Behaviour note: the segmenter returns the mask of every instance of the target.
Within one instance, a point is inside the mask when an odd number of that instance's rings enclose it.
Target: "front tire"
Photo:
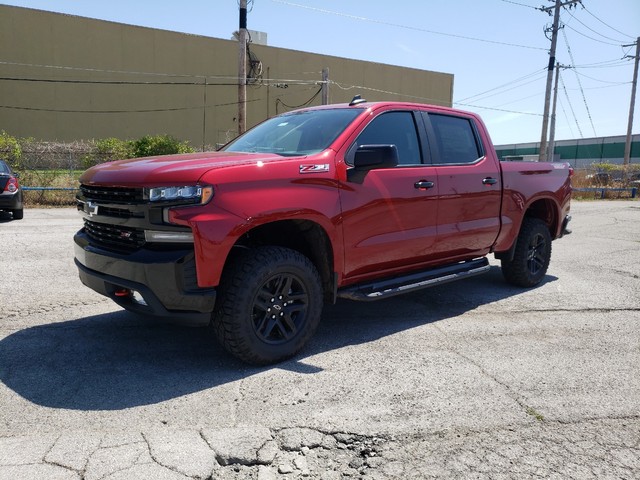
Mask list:
[[[321,281],[318,272],[310,260],[297,251],[286,248],[269,246],[246,250],[233,260],[223,274],[212,322],[213,329],[219,341],[229,353],[250,364],[265,365],[279,362],[296,354],[314,333],[320,321],[323,299]]]
[[[527,217],[523,221],[518,237],[514,255],[512,260],[501,260],[503,277],[511,284],[522,287],[532,287],[540,283],[546,274],[551,256],[551,235],[546,224],[539,219]]]

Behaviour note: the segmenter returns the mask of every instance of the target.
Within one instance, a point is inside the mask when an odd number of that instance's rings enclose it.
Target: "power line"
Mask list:
[[[8,65],[29,67],[46,68],[62,70],[80,71],[102,73],[130,74],[135,75],[163,76],[189,78],[203,78],[203,75],[177,74],[152,72],[130,71],[116,70],[93,68],[56,65],[38,64],[4,61],[0,61],[0,65]],[[236,77],[223,77],[226,78],[238,78]]]
[[[544,76],[544,72],[543,74],[527,82],[523,83],[520,84],[507,89],[501,90],[490,95],[482,96],[476,99],[475,101],[482,101],[495,96],[500,95],[509,91],[520,88],[527,85],[540,81]]]
[[[497,105],[496,107],[501,107],[522,101],[530,98],[537,97],[544,94],[544,92],[539,92],[534,94],[514,100]]]
[[[122,110],[92,110],[70,109],[55,109],[47,108],[27,107],[8,105],[0,105],[0,108],[28,111],[34,111],[56,113],[75,113],[98,114],[112,114],[135,113],[148,113],[169,112],[195,110],[200,110],[205,106],[183,107],[172,108],[152,109]],[[224,103],[211,105],[207,105],[206,108],[226,106],[237,105],[239,102],[232,102],[228,103]],[[247,103],[259,101],[263,99],[258,98],[258,99],[249,100]]]
[[[604,25],[613,30],[629,38],[635,38],[631,36],[622,32],[606,23],[602,20],[592,13],[583,5],[583,10],[585,11],[594,18]]]
[[[200,82],[151,82],[129,81],[114,81],[92,80],[62,79],[36,78],[28,77],[16,78],[18,77],[0,77],[0,81],[15,81],[43,83],[82,84],[113,85],[140,85],[183,86],[207,86],[237,86],[237,82],[229,83],[211,83],[207,81],[207,77],[200,77],[204,80]],[[284,83],[294,85],[314,85],[319,84],[317,80],[274,79],[273,79],[263,79],[262,84],[280,84]],[[224,77],[213,77],[221,79]]]
[[[538,69],[533,72],[522,77],[518,78],[506,83],[485,91],[478,94],[467,97],[459,100],[461,102],[466,101],[477,97],[481,97],[486,94],[502,88],[525,80],[533,76],[541,73],[545,71],[545,69]]]
[[[537,10],[539,10],[539,7],[536,7],[518,2],[517,2],[510,0],[500,0],[503,1],[505,3],[507,3],[525,7]]]
[[[558,99],[567,125],[571,133],[571,137],[575,139],[575,135],[568,116],[563,104],[562,99],[559,97]]]
[[[369,87],[358,85],[354,85],[344,84],[334,81],[330,81],[329,83],[341,89],[346,91],[355,89],[371,91],[375,92],[380,93],[421,100],[429,102],[438,102],[442,100],[432,98],[413,95],[406,94],[385,90]]]
[[[560,75],[559,78],[561,84],[566,97],[568,103],[575,122],[579,132],[581,138],[584,138],[584,136],[581,129],[574,109],[567,91],[562,75]]]
[[[185,86],[202,86],[206,84],[199,82],[145,82],[121,81],[82,80],[60,79],[36,78],[32,78],[0,77],[0,81],[10,81],[33,82],[44,83],[81,84],[126,85],[160,85],[164,86],[168,85]],[[215,84],[207,83],[206,86],[215,86],[213,85],[227,86],[232,85],[237,87],[237,83]]]
[[[597,137],[597,135],[591,114],[582,85],[580,77],[574,69],[574,73],[576,73],[576,78],[578,82],[583,100],[588,116],[591,125],[595,136]],[[575,60],[574,60],[571,48],[569,44],[567,36],[565,31],[563,28],[562,32],[568,52],[569,56],[571,60],[572,64],[575,64]]]
[[[615,85],[619,85],[628,84],[632,82],[615,82],[598,79],[587,75],[580,72],[576,71],[574,67],[570,67],[570,68],[574,68],[574,72],[576,75],[584,77],[594,81]]]
[[[567,13],[576,21],[592,32],[603,37],[603,38],[616,42],[620,44],[625,43],[625,41],[620,41],[604,35],[591,28],[584,23],[572,14],[570,10],[567,10]]]
[[[630,63],[630,59],[621,58],[623,59],[617,59],[606,61],[589,64],[575,65],[571,68],[581,69],[596,68],[616,68],[622,66],[626,66]]]
[[[594,90],[612,88],[618,87],[631,84],[632,82],[628,81],[630,82],[623,82],[615,83],[610,85],[606,85],[593,87],[585,87],[584,90]],[[579,90],[577,89],[568,89],[571,90]]]
[[[444,36],[499,45],[538,50],[546,50],[545,48],[511,43],[499,41],[484,39],[462,35],[442,32],[411,26],[399,24],[343,13],[295,3],[284,0],[270,0],[273,2],[326,14],[329,14],[360,21],[378,24],[400,28],[427,33]]]
[[[280,104],[290,109],[295,109],[304,107],[310,105],[317,96],[321,93],[322,89],[321,87],[311,98],[310,98],[305,102],[299,105],[294,105],[296,106],[289,105],[284,102],[279,98],[276,101],[276,113],[277,111],[277,105]]]
[[[602,40],[594,38],[583,33],[575,29],[566,23],[563,25],[570,29],[582,36],[589,39],[602,44],[614,46],[621,46],[619,45],[621,44],[617,43],[606,42]]]
[[[534,116],[542,116],[542,114],[530,112],[517,111],[513,110],[504,109],[493,107],[489,107],[477,105],[454,102],[456,105],[460,105],[466,107],[478,108],[483,109],[511,113]]]

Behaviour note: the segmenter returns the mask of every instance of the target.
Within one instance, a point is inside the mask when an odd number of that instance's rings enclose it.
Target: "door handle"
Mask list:
[[[430,181],[422,180],[421,181],[417,181],[414,185],[415,189],[427,189],[432,188],[435,186],[434,182]]]
[[[482,180],[482,183],[485,185],[493,185],[497,183],[499,181],[496,179],[491,177],[487,177]]]

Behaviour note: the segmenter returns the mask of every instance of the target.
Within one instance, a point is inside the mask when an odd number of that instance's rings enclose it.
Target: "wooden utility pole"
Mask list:
[[[247,64],[247,53],[246,49],[247,41],[247,0],[240,0],[239,19],[238,44],[238,130],[238,134],[243,134],[246,130],[246,102]]]
[[[636,48],[635,56],[634,75],[632,85],[632,89],[629,113],[628,125],[625,146],[624,158],[623,162],[625,166],[630,163],[631,147],[632,133],[635,101],[638,76],[638,72],[640,55],[640,37],[638,37],[635,44]]]
[[[329,105],[329,71],[328,67],[324,67],[322,71],[322,82],[321,86],[322,94],[322,105]]]
[[[550,161],[554,161],[555,139],[556,111],[558,91],[558,84],[560,72],[560,64],[556,62],[556,67],[554,87],[554,93],[552,107],[551,119],[550,134],[548,151],[548,155],[547,159]]]
[[[539,153],[539,161],[547,161],[547,135],[549,127],[549,112],[551,100],[551,90],[553,78],[553,72],[556,61],[556,56],[557,36],[559,28],[560,8],[566,6],[581,2],[581,0],[570,0],[563,3],[561,0],[555,0],[555,6],[545,8],[541,8],[541,10],[548,13],[554,8],[554,18],[551,33],[552,34],[546,86],[545,100],[543,118],[541,138]]]

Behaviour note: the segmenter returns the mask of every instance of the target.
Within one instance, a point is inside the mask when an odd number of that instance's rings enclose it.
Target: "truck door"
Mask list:
[[[393,271],[409,264],[415,265],[429,259],[437,234],[437,185],[434,168],[425,161],[429,154],[422,116],[411,111],[389,111],[382,113],[370,121],[347,151],[344,159],[349,166],[359,145],[396,144],[399,156],[399,163],[396,167],[375,169],[367,172],[362,180],[346,182],[340,191],[343,213],[343,223],[345,250],[345,277],[361,277],[370,272]]]
[[[434,247],[434,253],[441,259],[450,258],[451,260],[479,256],[488,253],[499,233],[500,223],[501,192],[502,188],[500,170],[495,157],[485,150],[480,135],[472,117],[428,113],[423,114],[432,148],[432,163],[437,170],[438,186],[438,235]]]

